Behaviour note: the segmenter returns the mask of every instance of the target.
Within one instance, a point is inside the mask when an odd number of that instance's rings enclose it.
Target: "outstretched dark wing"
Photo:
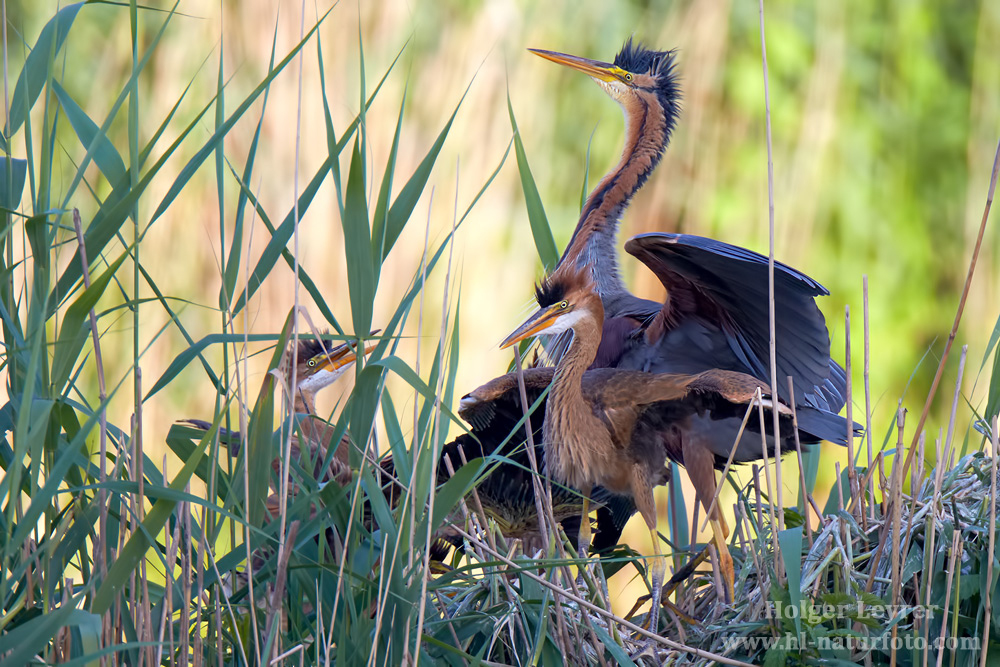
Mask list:
[[[768,258],[752,251],[704,237],[680,234],[649,233],[636,236],[625,243],[625,249],[649,267],[667,289],[667,299],[659,313],[646,325],[644,344],[636,345],[623,358],[618,367],[660,372],[698,372],[713,367],[747,373],[769,383]],[[824,318],[814,299],[829,292],[813,279],[780,262],[775,262],[775,308],[778,386],[779,396],[787,400],[787,376],[793,377],[798,402],[839,413],[845,402],[846,377],[842,368],[830,358],[830,341]]]

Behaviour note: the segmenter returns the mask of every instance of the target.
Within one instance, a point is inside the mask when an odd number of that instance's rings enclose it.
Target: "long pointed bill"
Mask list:
[[[346,343],[335,348],[329,354],[322,353],[313,358],[316,362],[315,371],[326,370],[332,372],[344,367],[357,361],[358,356],[357,349]],[[369,342],[366,345],[362,356],[366,356],[372,352],[377,345],[377,342]]]
[[[541,49],[527,49],[541,57],[561,65],[567,66],[582,72],[596,79],[607,81],[617,81],[625,71],[615,65],[600,61]]]
[[[558,304],[540,309],[533,314],[501,343],[500,348],[504,349],[513,345],[525,339],[535,335],[551,327],[557,321],[558,317],[566,312],[559,308]]]

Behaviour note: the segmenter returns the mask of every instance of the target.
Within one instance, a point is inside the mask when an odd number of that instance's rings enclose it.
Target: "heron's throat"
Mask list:
[[[582,384],[583,375],[595,358],[600,336],[599,329],[591,332],[592,322],[574,329],[574,337],[567,352],[561,360],[556,370],[547,404],[543,433],[547,464],[550,473],[557,481],[581,488],[591,484],[598,472],[594,469],[595,457],[588,455],[601,436],[608,437],[603,425],[594,415],[592,407],[583,395]],[[587,332],[581,331],[586,326]]]
[[[622,102],[626,125],[626,134],[622,157],[618,165],[604,177],[591,194],[582,211],[580,220],[561,261],[575,260],[579,267],[590,266],[602,299],[625,290],[618,268],[617,257],[617,232],[621,217],[634,194],[640,189],[659,162],[669,141],[669,123],[663,108],[654,95],[640,91],[636,96]]]

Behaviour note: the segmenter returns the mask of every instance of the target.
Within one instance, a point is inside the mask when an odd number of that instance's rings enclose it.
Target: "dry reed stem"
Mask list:
[[[456,169],[456,196],[452,230],[449,239],[449,251],[447,267],[443,282],[442,309],[440,332],[440,340],[447,340],[447,328],[450,310],[447,306],[449,286],[452,275],[454,237],[458,222],[457,210],[458,176],[460,170]],[[427,587],[429,567],[430,548],[433,537],[434,526],[428,520],[422,566],[424,575],[421,579],[421,595],[416,630],[417,643],[420,644],[426,616]],[[440,456],[441,400],[446,373],[442,372],[438,377],[438,385],[435,390],[434,421],[431,443],[432,454],[431,465],[431,480],[436,480]],[[429,487],[429,495],[426,512],[428,516],[433,516],[436,498],[437,485],[432,483]],[[440,368],[445,368],[445,346],[440,344],[438,363]],[[421,653],[418,647],[414,661],[414,667],[418,666]],[[304,14],[305,0],[303,0],[303,16]],[[407,636],[407,651],[409,643]]]
[[[410,479],[406,487],[407,493],[403,494],[403,506],[400,512],[401,517],[409,510],[410,518],[410,545],[414,544],[413,531],[417,523],[415,503],[411,502],[415,491],[417,469],[422,449],[419,445],[419,412],[416,408],[421,398],[419,390],[414,386],[413,436],[414,440],[414,456]],[[383,587],[392,573],[398,560],[399,540],[396,540],[388,572],[380,567],[376,609],[375,635],[379,636],[384,619],[384,609],[389,591]],[[424,245],[421,257],[421,285],[426,284],[427,266],[427,252],[429,244],[429,230],[435,190],[431,188],[425,225]],[[352,510],[347,529],[349,534],[353,524],[354,515],[360,492],[360,475],[352,499]],[[418,331],[423,331],[424,303],[425,290],[421,289],[418,310]],[[340,596],[346,559],[341,559],[338,576],[338,586],[335,597],[335,609]],[[421,344],[422,337],[418,335],[416,343],[415,372],[419,377],[420,372]],[[413,550],[409,549],[407,557],[407,569],[412,572],[413,566]],[[371,445],[369,434],[362,460],[367,460]],[[372,651],[367,664],[371,667],[374,663],[376,651]],[[331,624],[328,646],[333,647],[333,628]],[[407,646],[409,626],[406,630]],[[329,655],[325,665],[329,666]]]
[[[874,481],[870,474],[873,464],[873,453],[871,427],[872,413],[870,387],[870,330],[868,284],[868,277],[866,273],[862,276],[863,290],[863,333],[864,361],[863,376],[865,399],[865,437],[867,448],[868,483],[867,488],[868,494],[870,519],[875,520],[874,507]],[[861,516],[865,516],[864,500],[862,497]]]
[[[892,543],[891,564],[892,594],[891,600],[894,609],[898,609],[900,592],[900,534],[903,472],[899,459],[899,454],[902,450],[906,410],[900,407],[897,412],[897,426],[898,432],[896,461],[894,461],[890,494],[892,506],[891,521],[887,523],[891,532]],[[895,667],[897,658],[896,643],[898,628],[898,624],[893,624],[891,633],[890,667]]]
[[[291,553],[291,549],[281,550],[279,545],[277,568],[274,587],[271,597],[271,608],[280,610],[270,616],[265,631],[265,642],[273,635],[275,640],[271,647],[271,654],[274,655],[278,649],[278,632],[274,625],[281,622],[283,615],[281,601],[284,595],[288,563]],[[291,522],[288,527],[287,543],[294,544],[300,522],[296,519]],[[272,657],[268,655],[268,663],[273,664]]]
[[[522,570],[522,575],[526,576],[542,586],[603,617],[668,648],[684,652],[702,658],[737,667],[752,667],[752,665],[720,655],[678,643],[649,631],[618,616],[582,598],[576,596],[560,588],[553,583],[526,570]],[[487,545],[461,529],[455,528],[463,537],[471,542],[479,541],[484,549],[490,552],[491,556],[511,567],[521,569],[518,565],[498,552],[492,551]]]
[[[798,430],[797,413],[795,406],[795,399],[793,378],[788,375],[789,399],[791,407],[793,423],[793,430],[799,474],[800,491],[803,499],[802,507],[803,511],[804,527],[808,540],[809,549],[812,549],[814,543],[812,529],[808,514],[809,506],[812,505],[818,521],[822,522],[822,515],[807,487],[804,468],[800,438]]]
[[[992,204],[1000,171],[1000,142],[998,142],[992,169],[990,184],[981,222],[962,293],[953,324],[946,343],[917,425],[913,440],[904,464],[904,470],[911,466],[918,438],[923,429],[953,343],[955,339],[970,289]]]
[[[983,627],[987,636],[990,632],[992,608],[993,574],[995,546],[996,513],[997,493],[998,419],[994,414],[991,426],[991,470],[988,544],[987,577],[985,590],[984,605],[985,609]],[[989,642],[987,639],[983,644],[980,656],[979,667],[985,667],[987,658]]]
[[[551,500],[546,493],[543,487],[535,454],[535,448],[529,408],[524,381],[522,362],[519,348],[514,345],[515,370],[518,386],[520,405],[525,418],[524,426],[526,437],[526,451],[531,469],[533,488],[535,495],[536,512],[538,513],[539,530],[542,535],[550,535],[548,522],[554,523],[554,514],[551,507]]]
[[[760,467],[755,463],[752,467],[752,475],[755,494],[755,510],[757,521],[757,527],[758,535],[763,525],[762,506],[759,478]]]
[[[942,639],[946,637],[948,616],[952,587],[952,583],[958,556],[960,552],[959,548],[961,537],[961,531],[956,527],[953,534],[949,565],[947,572],[946,582],[945,597],[942,609],[942,621],[940,635]],[[936,667],[941,667],[943,659],[944,645],[947,642],[941,642],[938,648]]]
[[[850,305],[845,305],[845,358],[846,384],[846,410],[847,446],[848,456],[847,469],[851,499],[860,498],[855,462],[853,424],[852,387],[852,365],[851,342]],[[859,508],[857,513],[863,516],[863,511]],[[851,509],[852,516],[856,513]],[[850,506],[855,507],[853,501]]]
[[[842,476],[841,472],[840,463],[836,461],[835,466],[835,470],[838,501],[838,511],[844,511],[844,498],[841,480]]]
[[[706,516],[700,527],[696,532],[702,532],[706,529],[716,505],[734,458],[737,449],[756,403],[756,396],[747,406],[742,422],[735,438],[725,465],[720,476],[722,483],[717,485],[710,504],[706,512]],[[696,499],[695,508],[695,512],[697,512],[698,504]],[[694,523],[697,527],[697,518]]]
[[[761,438],[763,466],[767,491],[768,505],[768,511],[771,524],[770,532],[774,559],[774,567],[778,584],[782,585],[785,580],[785,575],[777,533],[780,529],[780,525],[777,521],[774,504],[774,498],[768,464],[769,459],[767,450],[765,420],[763,409],[763,399],[759,386],[755,398],[758,403],[758,411],[761,427]],[[772,411],[777,417],[778,411],[776,405],[777,399],[777,393],[772,394],[775,405]],[[779,430],[776,422],[774,440],[777,448]],[[776,467],[780,468],[780,449],[775,457]]]
[[[100,487],[98,491],[99,523],[98,543],[94,555],[95,565],[100,574],[101,581],[107,577],[106,549],[107,545],[107,492],[106,488],[107,478],[106,466],[107,456],[107,414],[106,410],[107,396],[103,357],[95,312],[92,307],[88,313],[89,322],[94,349],[94,358],[99,390],[99,441],[100,445],[99,464],[99,475]],[[85,289],[89,289],[91,285],[88,259],[79,210],[74,208],[72,216],[78,247],[78,252],[82,268],[82,277]]]
[[[768,190],[769,242],[768,274],[769,357],[770,367],[770,389],[774,402],[778,400],[777,382],[774,266],[775,225],[773,150],[767,56],[765,33],[764,6],[763,0],[759,0],[759,21],[765,104]],[[775,469],[778,507],[777,514],[777,523],[772,523],[772,533],[775,525],[779,531],[784,528],[784,520],[782,496],[782,480],[779,449],[776,458]],[[772,410],[774,439],[777,444],[780,431],[778,409]],[[768,477],[768,498],[772,508],[772,522],[774,521],[773,502],[775,497],[771,496],[770,481]],[[761,425],[763,434],[763,414],[761,410]],[[779,582],[784,578],[779,573]],[[775,555],[777,560],[778,551],[776,547]],[[767,464],[765,455],[765,472]],[[778,541],[775,536],[775,547]]]
[[[181,624],[180,632],[181,636],[181,646],[180,653],[183,664],[187,664],[190,659],[189,642],[190,634],[190,611],[192,592],[190,572],[191,568],[190,543],[191,539],[190,510],[188,502],[180,502],[178,506],[178,522],[182,526],[180,543],[182,587],[182,612],[180,616]],[[188,486],[185,491],[190,491]]]
[[[963,345],[960,357],[958,371],[952,405],[948,424],[948,428],[945,446],[945,460],[950,460],[954,451],[952,447],[958,403],[961,393],[961,388],[968,347],[967,345]]]

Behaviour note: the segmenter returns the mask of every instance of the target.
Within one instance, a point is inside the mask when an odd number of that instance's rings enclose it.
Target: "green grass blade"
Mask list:
[[[802,598],[800,587],[801,579],[803,532],[802,526],[778,531],[778,539],[787,580],[790,603],[793,608],[800,609]],[[800,633],[802,629],[801,624],[801,614],[795,614],[794,620],[796,633]]]
[[[372,221],[372,245],[375,252],[374,260],[376,272],[379,272],[387,252],[386,245],[386,235],[388,226],[387,215],[397,157],[406,101],[406,89],[404,89],[397,118],[396,125],[376,203]]]
[[[172,382],[177,376],[182,371],[195,359],[202,359],[207,365],[208,361],[204,359],[203,353],[209,346],[219,344],[241,343],[245,340],[252,342],[266,342],[279,340],[279,336],[272,334],[211,334],[202,338],[177,355],[147,393],[144,400],[148,400]]]
[[[91,285],[82,292],[67,309],[54,351],[51,376],[52,383],[56,391],[61,391],[68,379],[71,371],[79,359],[80,353],[90,333],[89,314],[128,255],[127,251],[121,254],[109,267],[92,281]]]
[[[11,103],[9,123],[4,132],[5,139],[9,139],[21,128],[45,85],[54,62],[66,39],[77,15],[84,3],[76,3],[63,8],[59,11],[46,23],[25,62],[24,66],[15,86]],[[7,150],[6,141],[3,150]]]
[[[33,658],[44,650],[59,630],[65,627],[85,624],[89,625],[92,621],[93,614],[75,608],[73,604],[65,604],[52,611],[36,616],[14,628],[8,629],[0,639],[0,654],[7,654],[0,663],[0,667],[12,667],[33,664]]]
[[[373,262],[363,162],[360,151],[360,142],[356,140],[352,154],[345,194],[345,211],[342,221],[344,237],[344,248],[354,331],[360,335],[371,330],[374,297],[377,285]]]
[[[295,215],[296,209],[292,207],[281,223],[274,231],[249,277],[247,286],[240,294],[233,308],[233,316],[241,312],[250,298],[254,296],[281,256],[294,232],[296,221]],[[312,202],[316,194],[324,182],[334,160],[329,156],[313,176],[299,197],[298,204],[298,212],[300,219]],[[240,182],[241,188],[245,184]]]
[[[138,564],[152,544],[151,536],[158,535],[176,508],[177,500],[162,498],[154,503],[142,523],[142,529],[134,532],[111,565],[106,578],[101,584],[91,606],[91,612],[100,615],[107,612],[134,573]],[[181,491],[186,487],[210,444],[211,439],[207,433],[192,457],[187,460],[170,485],[171,490]]]
[[[537,253],[546,272],[551,271],[557,264],[559,256],[540,196],[529,166],[517,125],[510,98],[508,93],[507,102],[509,115],[514,135],[515,152],[531,230]]]
[[[14,212],[18,207],[22,197],[27,173],[27,160],[12,158],[0,158],[0,209],[7,213]]]
[[[386,257],[394,245],[410,217],[416,204],[424,190],[432,169],[464,99],[464,94],[452,114],[429,151],[407,181],[389,209],[386,220],[385,232],[380,251],[381,263]]]
[[[994,359],[989,387],[987,395],[987,402],[984,414],[984,418],[987,425],[991,424],[993,416],[1000,414],[1000,346],[996,346],[997,337],[1000,336],[1000,319],[998,319],[991,336],[990,345],[987,350],[988,356],[990,347],[995,347]],[[986,360],[984,357],[984,366]]]
[[[108,137],[76,103],[69,94],[57,81],[53,80],[51,84],[58,100],[81,144],[92,153],[94,161],[109,183],[116,184],[122,181],[127,175],[126,167],[119,153]]]

